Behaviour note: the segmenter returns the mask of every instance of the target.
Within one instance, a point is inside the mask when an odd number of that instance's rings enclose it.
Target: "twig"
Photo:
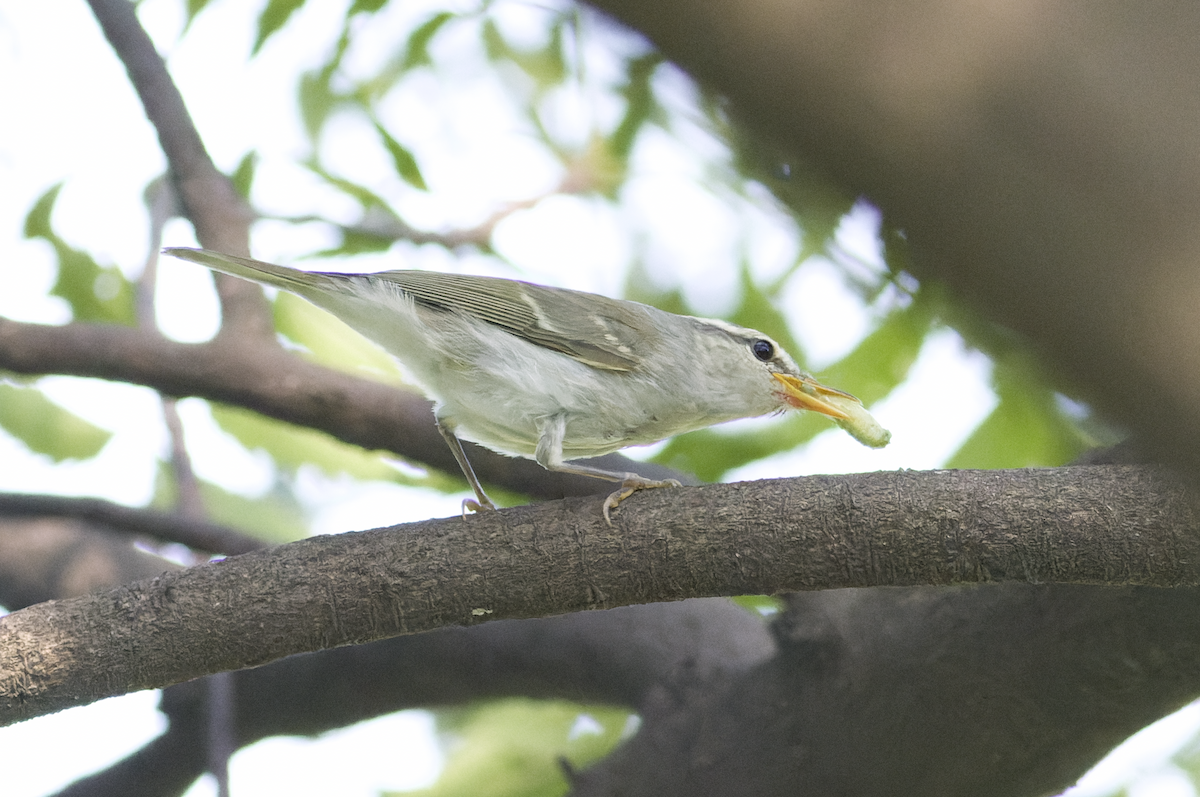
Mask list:
[[[94,498],[76,498],[30,494],[0,493],[0,515],[15,517],[53,516],[83,519],[132,534],[143,535],[165,542],[179,543],[200,551],[230,555],[239,554],[268,547],[267,543],[236,530],[209,522],[151,509],[133,508]]]

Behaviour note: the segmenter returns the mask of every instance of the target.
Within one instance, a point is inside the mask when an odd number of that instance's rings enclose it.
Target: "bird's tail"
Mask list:
[[[180,248],[164,248],[162,253],[199,264],[217,271],[286,290],[306,297],[337,292],[342,289],[340,275],[315,272],[307,272],[262,261],[226,254],[204,249]]]

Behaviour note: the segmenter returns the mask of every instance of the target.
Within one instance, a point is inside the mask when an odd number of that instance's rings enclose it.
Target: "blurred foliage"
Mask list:
[[[230,178],[237,193],[245,199],[249,199],[253,181],[260,156],[255,151],[249,151],[242,157]]]
[[[0,427],[25,444],[31,451],[49,456],[56,461],[72,459],[88,459],[98,454],[110,438],[111,434],[70,412],[52,401],[36,388],[0,383]]]
[[[259,18],[257,35],[253,46],[252,53],[257,54],[269,37],[284,27],[290,16],[304,4],[304,0],[269,0]]]
[[[213,419],[222,429],[232,434],[246,449],[267,451],[280,467],[292,470],[306,464],[313,464],[329,475],[347,474],[362,479],[388,480],[395,475],[395,469],[386,464],[380,455],[340,441],[323,432],[293,425],[237,407],[213,403],[211,407]]]
[[[1062,411],[1054,392],[1046,387],[1034,364],[1026,357],[999,360],[994,364],[993,385],[1000,402],[945,465],[949,468],[1022,468],[1067,463],[1097,444],[1070,418]]]
[[[560,701],[538,701],[517,698],[485,703],[463,709],[444,710],[437,713],[439,730],[447,741],[448,754],[445,767],[436,784],[430,789],[392,793],[392,797],[505,797],[555,797],[567,793],[569,785],[562,768],[564,760],[573,768],[582,768],[607,754],[621,739],[631,717],[627,710],[594,706],[582,706]]]
[[[292,294],[280,291],[273,304],[273,316],[277,331],[287,339],[301,348],[304,356],[324,366],[387,383],[398,384],[402,382],[396,361],[377,345],[362,336],[333,315]]]
[[[198,489],[207,519],[216,523],[239,529],[259,539],[275,544],[293,541],[308,536],[308,520],[289,485],[280,482],[264,496],[248,497],[230,492],[210,482],[199,480]],[[166,511],[173,511],[179,504],[179,487],[171,466],[164,462],[159,465],[150,506]]]
[[[752,612],[757,616],[768,616],[782,611],[784,607],[783,601],[775,596],[757,595],[750,595],[746,596],[736,596],[730,599],[736,604]]]
[[[421,173],[415,158],[410,151],[398,141],[376,120],[374,126],[390,156],[396,172],[409,185],[422,191],[427,191],[428,187]]]
[[[134,296],[133,286],[117,268],[99,266],[90,255],[71,246],[52,229],[51,222],[53,208],[62,187],[61,183],[53,186],[37,200],[25,219],[24,234],[26,238],[42,238],[53,247],[58,261],[58,278],[50,293],[65,300],[70,306],[75,320],[117,323],[131,326],[135,325]]]

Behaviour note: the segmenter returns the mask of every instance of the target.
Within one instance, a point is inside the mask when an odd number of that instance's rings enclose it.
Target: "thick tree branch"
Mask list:
[[[55,327],[0,319],[0,368],[24,374],[69,374],[142,384],[174,397],[197,396],[251,409],[273,418],[323,431],[341,440],[371,450],[386,450],[449,473],[460,474],[458,465],[434,425],[430,402],[413,393],[318,366],[273,345],[221,336],[207,344],[182,344],[132,329],[110,325],[77,324]],[[470,459],[482,481],[542,499],[611,491],[609,483],[584,477],[548,472],[532,461],[501,456],[476,446],[468,446]],[[653,464],[635,463],[616,454],[591,461],[611,469],[636,471],[652,478],[674,478],[693,484],[695,479]]]
[[[1009,581],[1169,586],[1200,585],[1200,538],[1195,510],[1175,480],[1160,471],[1130,465],[1039,470],[878,473],[661,490],[637,495],[620,508],[618,530],[605,527],[595,498],[578,498],[467,518],[425,522],[374,531],[310,539],[142,581],[104,594],[34,606],[0,619],[0,722],[8,723],[108,696],[267,662],[287,655],[443,627],[700,596],[750,594],[850,586],[944,584]]]

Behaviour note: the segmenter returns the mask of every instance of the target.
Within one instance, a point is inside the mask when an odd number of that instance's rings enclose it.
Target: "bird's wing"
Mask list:
[[[322,305],[322,295],[359,293],[353,286],[365,279],[386,282],[410,295],[419,305],[431,310],[459,312],[496,326],[531,343],[563,353],[593,367],[619,371],[635,370],[644,362],[644,353],[657,345],[660,333],[649,315],[657,311],[639,303],[620,301],[597,295],[496,278],[406,270],[367,274],[309,272],[256,260],[200,249],[170,248],[165,253],[234,275],[291,291]]]
[[[368,276],[389,282],[410,295],[418,304],[431,309],[463,313],[495,326],[537,345],[563,353],[593,367],[619,371],[635,370],[643,361],[643,353],[656,342],[660,332],[650,319],[651,308],[632,302],[620,301],[597,295],[495,278],[405,270],[380,273]]]

